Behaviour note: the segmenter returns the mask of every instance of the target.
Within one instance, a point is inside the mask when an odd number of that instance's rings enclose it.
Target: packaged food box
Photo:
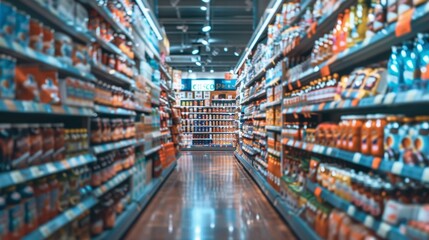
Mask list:
[[[7,98],[14,99],[15,97],[15,80],[14,82],[15,74],[16,60],[8,56],[4,55],[0,55],[0,98]]]

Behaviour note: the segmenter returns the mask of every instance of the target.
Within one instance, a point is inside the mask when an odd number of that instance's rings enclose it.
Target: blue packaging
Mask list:
[[[4,55],[0,55],[0,98],[7,98],[14,99],[15,97],[15,80],[14,82],[15,74],[16,60],[8,56]]]

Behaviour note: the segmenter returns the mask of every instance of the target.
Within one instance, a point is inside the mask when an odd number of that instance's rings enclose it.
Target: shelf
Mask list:
[[[400,232],[399,228],[380,221],[376,219],[367,213],[360,210],[355,206],[351,203],[343,199],[326,189],[317,184],[307,180],[306,186],[309,191],[322,198],[329,203],[335,207],[347,213],[351,217],[355,220],[361,223],[367,227],[375,232],[379,236],[385,239],[404,239],[409,239]]]
[[[281,105],[282,101],[281,100],[277,100],[273,102],[270,102],[266,103],[266,107],[273,107]]]
[[[126,206],[126,210],[117,218],[115,226],[113,229],[105,231],[100,235],[94,238],[96,240],[111,239],[121,239],[144,209],[155,195],[167,178],[173,171],[177,164],[178,163],[174,162],[168,168],[164,170],[162,174],[159,178],[153,179],[149,185],[147,185],[141,196],[136,199],[133,199],[133,202]]]
[[[222,128],[229,127],[234,127],[231,125],[224,125],[220,126],[204,125],[196,125],[182,124],[186,126],[199,127],[209,128],[222,127]]]
[[[252,117],[255,119],[262,119],[266,118],[266,113],[261,113],[263,114],[257,114]]]
[[[32,101],[25,101],[4,99],[0,99],[0,112],[27,114],[36,114],[59,115],[72,116],[87,117],[91,117],[96,116],[94,112],[91,108],[81,107],[75,107],[64,105],[53,105],[41,103],[37,103]]]
[[[162,71],[166,76],[168,80],[173,80],[171,75],[167,70],[162,64],[158,65],[160,66],[161,73]],[[170,89],[166,87],[165,86],[165,90],[169,91]]]
[[[55,218],[39,227],[35,230],[23,238],[25,240],[40,240],[45,239],[53,235],[57,231],[62,228],[87,211],[97,204],[98,200],[91,196],[86,199],[75,206],[70,208],[63,213],[55,217]]]
[[[253,136],[251,135],[249,135],[245,133],[243,133],[242,136],[249,139],[253,139]]]
[[[132,59],[127,55],[120,49],[117,46],[110,42],[108,42],[95,34],[96,33],[90,33],[92,36],[101,47],[111,53],[113,53],[120,56],[128,62],[129,64],[134,65],[135,65],[135,61]]]
[[[266,130],[268,131],[272,131],[281,133],[282,129],[282,127],[278,126],[265,126]]]
[[[322,155],[339,159],[375,170],[387,173],[391,173],[396,175],[413,179],[421,181],[425,183],[429,183],[429,167],[423,168],[414,166],[410,166],[406,165],[402,162],[396,161],[398,162],[386,160],[368,155],[364,155],[360,153],[347,151],[336,148],[323,146],[316,144],[308,143],[291,139],[282,138],[282,144],[307,151]]]
[[[134,30],[134,34],[135,32],[139,37],[139,39],[148,47],[144,49],[148,52],[145,52],[152,58],[156,58],[159,62],[161,59],[161,57],[158,50],[156,49],[148,39],[148,38],[142,31],[140,27],[136,26],[135,22],[134,24],[133,22],[132,26]]]
[[[56,29],[60,29],[62,33],[63,32],[75,39],[85,43],[90,43],[94,41],[91,35],[86,30],[81,28],[80,26],[76,26],[73,21],[69,21],[63,17],[58,15],[54,12],[48,6],[43,4],[44,1],[39,1],[17,0],[20,4],[19,9],[23,10],[31,16],[36,18],[41,21],[44,25],[46,24],[52,26]]]
[[[175,97],[173,95],[169,94],[167,96],[169,97],[167,98],[173,102],[176,102],[177,101]]]
[[[100,197],[114,188],[123,182],[131,176],[135,172],[135,168],[131,168],[131,169],[120,172],[122,173],[117,174],[111,179],[98,188],[93,191],[94,196],[98,198]]]
[[[269,167],[268,166],[268,163],[264,162],[261,158],[257,157],[256,157],[254,161],[256,162],[261,166],[265,168]]]
[[[181,119],[184,120],[191,120],[206,121],[236,121],[233,119],[199,119],[191,118],[193,119],[187,118],[185,119]]]
[[[134,116],[136,115],[135,111],[125,109],[121,108],[110,107],[96,104],[94,108],[96,113],[112,115],[117,115],[130,116]]]
[[[384,30],[379,32],[372,37],[342,52],[321,64],[307,74],[300,77],[299,80],[301,85],[305,85],[317,78],[321,77],[321,70],[326,69],[331,73],[338,72],[349,69],[352,67],[364,64],[370,59],[374,58],[390,51],[392,45],[397,45],[412,37],[418,32],[425,32],[429,30],[429,26],[427,23],[429,20],[429,14],[426,13],[429,7],[429,3],[426,3],[419,6],[415,9],[412,17],[411,26],[412,31],[409,33],[399,37],[395,35],[396,22],[387,26]],[[344,2],[348,2],[351,0],[343,1]],[[297,81],[292,82],[296,83]]]
[[[248,145],[243,143],[241,148],[242,148],[243,151],[251,155],[252,156],[254,156],[256,154],[253,149],[254,148]]]
[[[265,89],[271,87],[273,87],[278,84],[281,80],[281,76],[277,76],[279,77],[275,77],[272,81],[271,79],[267,79],[266,82]]]
[[[116,219],[116,222],[114,228],[109,230],[103,231],[103,233],[91,239],[95,240],[116,239],[121,239],[121,238],[127,231],[131,226],[140,214],[140,209],[137,203],[133,202],[131,202],[128,206],[127,204],[125,211],[120,214]]]
[[[0,52],[11,56],[19,60],[30,61],[33,63],[37,63],[47,67],[55,69],[61,74],[78,78],[79,79],[91,82],[95,81],[96,79],[93,75],[87,72],[81,70],[71,65],[62,62],[55,57],[46,55],[35,51],[29,47],[22,46],[17,43],[9,41],[2,37],[0,37]]]
[[[208,112],[210,113],[206,112],[184,112],[181,114],[201,114],[208,115],[206,114],[213,115],[233,115],[234,113],[217,112]]]
[[[240,155],[236,152],[233,153],[237,159],[241,164],[246,171],[252,178],[256,183],[260,189],[271,203],[278,211],[286,222],[290,225],[295,234],[301,239],[312,240],[320,240],[320,238],[314,231],[306,222],[297,215],[293,213],[293,211],[286,203],[279,193],[274,190],[267,182],[265,177],[261,176],[259,172],[247,161]]]
[[[270,154],[280,158],[281,157],[281,153],[280,152],[270,148],[268,148],[267,152]]]
[[[127,36],[128,39],[133,40],[133,36],[131,32],[127,30],[127,28],[117,21],[116,21],[114,16],[106,6],[102,6],[98,5],[96,1],[86,0],[82,1],[86,2],[94,9],[113,27],[116,32],[121,33]]]
[[[203,146],[193,145],[190,147],[181,148],[181,151],[233,151],[236,149],[230,145],[223,146],[223,147],[218,145],[216,146]]]
[[[237,106],[181,106],[181,108],[216,108],[220,109],[229,108],[234,108]]]
[[[181,132],[184,134],[235,134],[235,132]]]
[[[211,101],[220,102],[218,101],[223,102],[221,101],[226,102],[235,102],[235,99],[211,99]]]
[[[144,107],[140,107],[142,108],[136,108],[135,110],[136,112],[145,113],[152,113],[152,108]]]
[[[99,154],[107,152],[130,146],[136,144],[136,140],[134,139],[130,139],[128,140],[124,140],[116,142],[102,144],[95,146],[92,147],[92,151],[96,154]]]
[[[283,114],[289,114],[319,112],[328,112],[335,111],[333,112],[346,111],[353,111],[353,113],[362,112],[362,114],[366,114],[368,110],[377,110],[377,113],[387,113],[394,111],[404,113],[408,112],[410,113],[419,111],[418,105],[425,105],[429,104],[429,91],[421,90],[410,90],[399,93],[390,93],[386,95],[379,95],[358,100],[345,100],[335,101],[296,107],[287,107],[283,110]]]
[[[20,170],[16,170],[4,173],[0,173],[0,189],[2,189],[13,185],[20,184],[25,182],[30,181],[43,177],[69,170],[74,168],[88,164],[97,161],[94,155],[89,154],[85,154],[74,157],[71,157],[63,161],[57,162],[48,163]]]
[[[253,132],[255,136],[256,135],[263,137],[266,137],[266,133],[263,133],[255,131]]]
[[[144,156],[148,156],[157,152],[161,149],[161,146],[157,146],[155,147],[154,147],[150,149],[146,150],[144,154],[146,155]]]
[[[106,80],[111,82],[115,84],[124,85],[131,85],[135,82],[133,80],[121,73],[102,65],[93,64],[91,67],[93,74],[94,74],[99,77],[100,80]]]

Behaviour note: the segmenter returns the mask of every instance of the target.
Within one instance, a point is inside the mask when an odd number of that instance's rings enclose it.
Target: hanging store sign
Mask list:
[[[182,79],[181,82],[181,91],[233,91],[237,90],[235,88],[236,80],[214,79],[204,79],[206,80],[200,79],[197,80],[193,79]]]
[[[191,91],[214,91],[215,89],[215,81],[213,80],[192,80],[191,83]]]

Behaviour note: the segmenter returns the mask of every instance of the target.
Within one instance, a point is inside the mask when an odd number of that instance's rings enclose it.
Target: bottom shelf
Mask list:
[[[238,154],[239,153],[233,152],[237,159],[257,184],[261,190],[263,192],[274,207],[281,215],[286,221],[294,232],[300,239],[313,240],[320,240],[320,237],[315,233],[313,229],[308,226],[306,222],[297,215],[287,206],[285,201],[282,198],[279,193],[274,190],[268,183],[251,164]]]

